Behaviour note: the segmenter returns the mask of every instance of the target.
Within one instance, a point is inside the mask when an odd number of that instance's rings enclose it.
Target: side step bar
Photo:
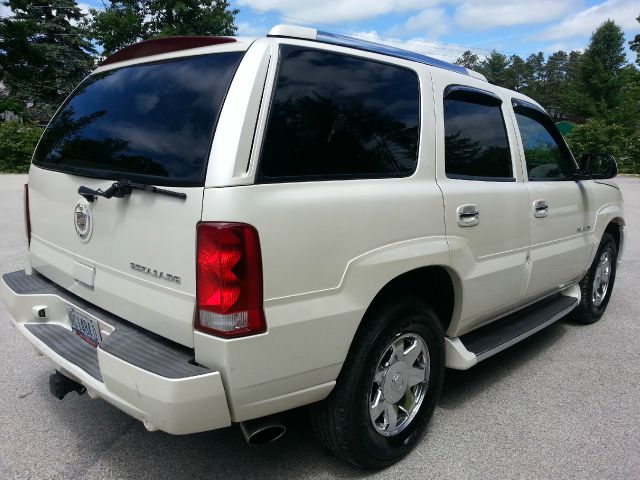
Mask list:
[[[580,290],[575,286],[566,291],[547,298],[492,323],[459,337],[445,339],[446,349],[446,366],[450,368],[464,370],[528,337],[562,318],[572,311],[578,304],[580,300]]]

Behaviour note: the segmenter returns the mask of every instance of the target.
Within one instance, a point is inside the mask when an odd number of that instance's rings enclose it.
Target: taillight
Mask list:
[[[196,329],[219,336],[228,338],[248,335],[266,331],[266,324],[263,309],[262,262],[258,233],[255,228],[247,224],[233,223],[200,223],[197,228],[197,295],[198,311],[196,317]]]
[[[30,213],[29,206],[29,195],[28,184],[24,184],[24,194],[23,198],[24,208],[24,216],[25,230],[28,244],[30,247],[31,233]]]

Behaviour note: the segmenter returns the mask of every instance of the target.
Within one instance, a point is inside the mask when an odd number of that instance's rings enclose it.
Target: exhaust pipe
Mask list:
[[[282,437],[286,432],[286,428],[278,416],[269,416],[243,422],[240,423],[240,428],[245,439],[249,445],[264,445],[274,442]]]

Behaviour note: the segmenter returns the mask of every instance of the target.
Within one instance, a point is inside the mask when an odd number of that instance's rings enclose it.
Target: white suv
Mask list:
[[[327,449],[358,466],[385,467],[407,453],[423,432],[440,394],[445,368],[466,369],[570,313],[584,324],[600,319],[608,303],[624,238],[623,197],[611,179],[617,171],[612,157],[602,154],[586,155],[578,166],[551,120],[537,103],[521,94],[491,85],[475,72],[422,55],[302,27],[278,26],[265,38],[186,37],[150,40],[121,50],[109,58],[75,89],[50,122],[35,152],[24,197],[30,250],[28,269],[3,275],[0,293],[18,330],[57,366],[50,388],[59,399],[72,390],[105,400],[143,422],[146,428],[182,435],[240,424],[250,442],[268,442],[285,430],[275,414],[310,403],[314,429]]]

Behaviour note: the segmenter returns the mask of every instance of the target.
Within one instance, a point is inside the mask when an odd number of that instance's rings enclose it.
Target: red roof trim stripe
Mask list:
[[[128,46],[116,52],[105,59],[100,65],[106,65],[133,59],[177,51],[221,44],[236,42],[236,39],[231,37],[211,36],[177,36],[175,37],[166,37],[147,40]]]

